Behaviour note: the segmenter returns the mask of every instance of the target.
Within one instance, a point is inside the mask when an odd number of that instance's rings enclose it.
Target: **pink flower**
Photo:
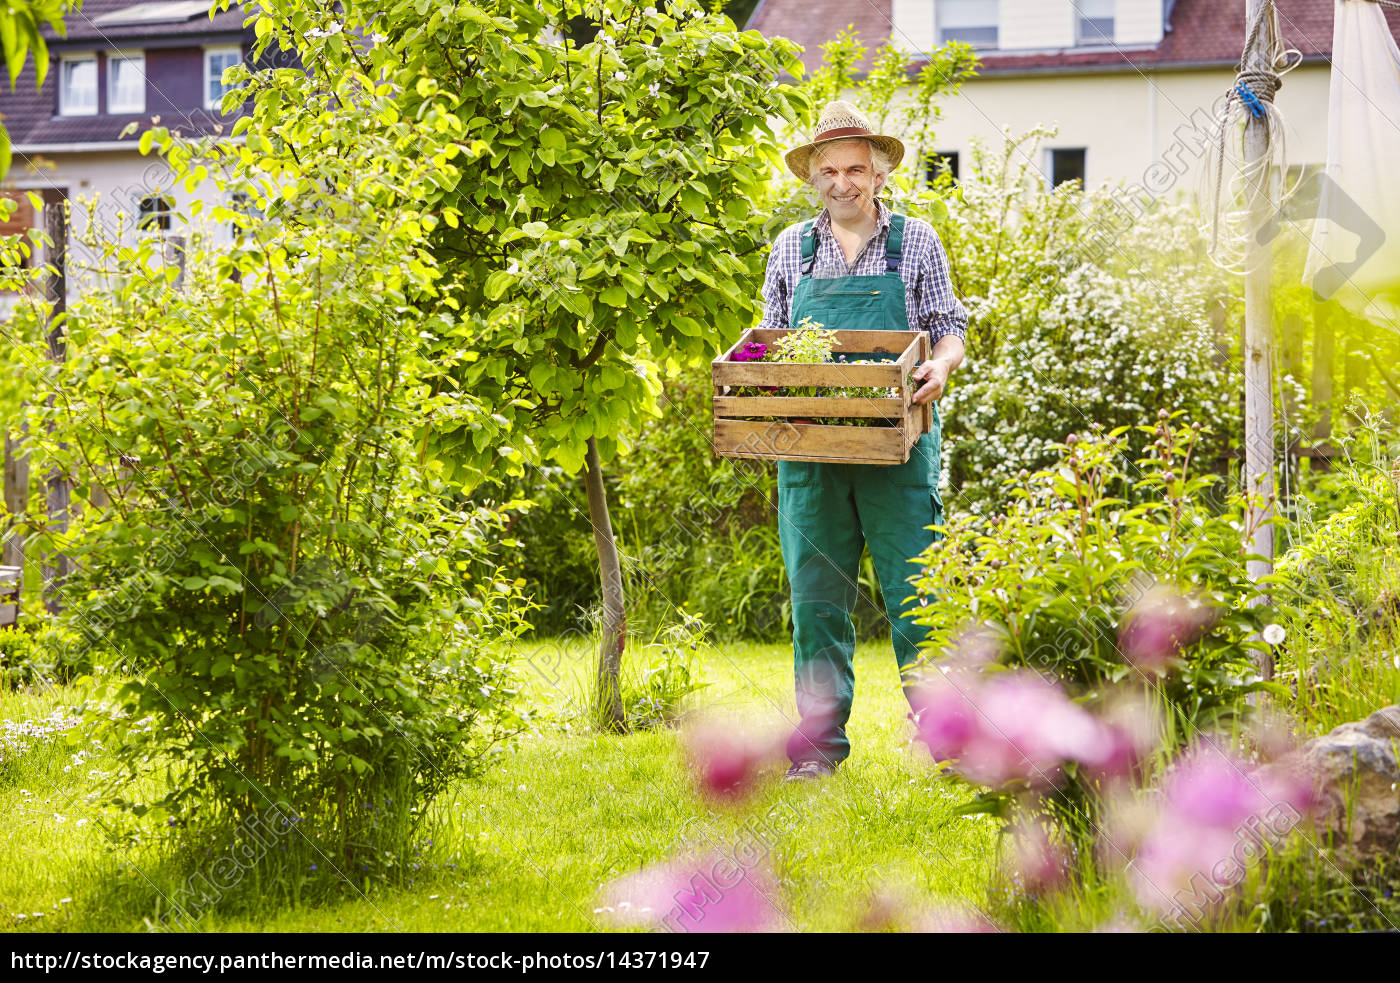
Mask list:
[[[1107,760],[1112,748],[1104,727],[1089,713],[1069,700],[1060,688],[1027,671],[998,676],[987,683],[978,697],[977,734],[969,741],[958,769],[970,779],[993,787],[1017,779],[1036,786],[1054,783],[1060,764],[1071,759],[1095,767]]]
[[[911,687],[911,704],[915,709],[912,714],[920,739],[925,742],[935,762],[959,759],[978,731],[976,707],[972,698],[979,681],[972,674],[954,672],[947,676],[936,673],[928,680]]]
[[[697,786],[703,793],[717,798],[735,800],[743,797],[752,791],[763,769],[780,758],[782,749],[781,740],[774,735],[762,733],[737,721],[711,717],[690,725],[683,733],[682,741],[689,769]]]
[[[1119,648],[1130,663],[1146,671],[1163,674],[1169,667],[1170,661],[1206,634],[1218,618],[1218,610],[1201,599],[1187,596],[1165,587],[1158,587],[1151,590],[1129,609],[1119,627]]]
[[[740,362],[753,362],[762,361],[767,357],[768,348],[765,344],[753,342],[747,342],[743,348],[734,352],[731,357],[731,361]]]
[[[768,871],[758,866],[746,866],[716,850],[697,860],[678,859],[659,863],[613,881],[603,892],[605,904],[594,911],[621,926],[644,926],[685,933],[758,932],[777,929],[783,916],[776,887]]]
[[[1275,768],[1251,772],[1249,765],[1218,747],[1204,744],[1185,755],[1165,779],[1158,801],[1158,814],[1142,840],[1133,863],[1132,882],[1142,904],[1160,910],[1189,910],[1218,903],[1227,892],[1242,883],[1250,870],[1266,855],[1268,848],[1288,835],[1312,807],[1312,783],[1303,774]]]
[[[1070,857],[1062,847],[1051,842],[1044,826],[1036,822],[1020,822],[1011,830],[1006,868],[1008,874],[1017,882],[1021,889],[1031,894],[1042,894],[1056,889],[1067,881],[1070,870]]]

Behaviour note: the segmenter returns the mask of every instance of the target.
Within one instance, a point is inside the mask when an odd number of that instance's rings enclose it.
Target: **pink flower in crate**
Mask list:
[[[1125,658],[1134,665],[1149,672],[1162,673],[1169,669],[1170,660],[1205,635],[1219,618],[1217,608],[1205,601],[1162,586],[1151,590],[1129,609],[1119,627],[1119,646]]]
[[[689,770],[698,789],[704,794],[721,799],[738,800],[752,791],[762,771],[782,756],[782,739],[769,728],[727,718],[707,717],[688,725],[681,737]]]
[[[782,909],[774,879],[759,862],[747,867],[739,858],[716,850],[698,859],[679,859],[661,862],[615,880],[603,890],[603,905],[594,911],[621,926],[645,926],[674,932],[705,933],[760,932],[781,928]]]
[[[762,361],[767,357],[768,347],[764,343],[748,342],[743,347],[732,354],[731,361],[740,362],[755,362]]]

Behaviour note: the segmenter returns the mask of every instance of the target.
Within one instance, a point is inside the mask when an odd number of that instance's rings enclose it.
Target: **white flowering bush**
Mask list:
[[[1002,499],[1001,481],[1047,466],[1055,458],[1053,447],[1072,433],[1142,424],[1155,418],[1159,410],[1181,411],[1219,436],[1239,431],[1240,397],[1228,356],[1215,332],[1209,311],[1230,293],[1228,284],[1206,261],[1187,208],[1163,205],[1122,233],[1103,235],[1114,226],[1114,199],[1108,191],[1086,194],[1073,184],[1048,192],[1030,162],[1045,131],[1033,131],[994,156],[980,149],[974,154],[972,171],[940,208],[929,210],[948,251],[955,288],[969,310],[968,357],[944,401],[947,498],[961,511],[990,507]],[[1218,440],[1202,448],[1209,461],[1224,449]]]

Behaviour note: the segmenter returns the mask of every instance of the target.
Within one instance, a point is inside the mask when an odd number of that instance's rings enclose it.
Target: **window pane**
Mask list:
[[[1081,18],[1079,22],[1079,36],[1082,43],[1087,44],[1112,44],[1115,37],[1115,20],[1111,17],[1107,18]]]
[[[957,40],[981,47],[996,47],[999,37],[999,0],[940,0],[937,9],[937,19],[940,43]]]
[[[149,195],[140,200],[137,226],[140,231],[169,231],[171,224],[171,214],[172,204],[170,199],[157,195]]]
[[[1083,149],[1056,149],[1051,151],[1051,184],[1056,187],[1070,181],[1077,181],[1083,186],[1085,180],[1087,151]]]
[[[208,86],[207,98],[209,105],[217,108],[224,94],[233,87],[225,86],[221,81],[224,71],[241,63],[241,54],[237,51],[210,51],[206,55]]]
[[[109,112],[143,112],[145,107],[144,57],[113,58],[110,62],[108,105]]]
[[[96,107],[97,87],[97,68],[95,58],[78,61],[63,61],[62,84],[62,106],[64,112],[94,111]]]

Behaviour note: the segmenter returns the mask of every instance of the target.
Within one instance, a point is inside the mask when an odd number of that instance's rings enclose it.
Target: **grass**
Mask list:
[[[992,820],[953,814],[970,793],[933,772],[913,746],[889,643],[862,646],[856,655],[859,690],[850,730],[854,754],[836,778],[811,788],[781,785],[774,774],[745,813],[710,806],[693,792],[672,730],[604,737],[585,728],[579,713],[581,682],[591,670],[591,649],[545,642],[523,647],[527,699],[544,710],[540,723],[490,773],[461,785],[434,805],[423,850],[398,885],[363,883],[347,871],[326,901],[296,904],[296,879],[277,876],[274,853],[246,866],[240,885],[192,926],[201,931],[588,931],[610,927],[599,912],[600,888],[611,879],[676,854],[757,841],[771,855],[785,927],[804,930],[851,929],[873,890],[894,888],[915,902],[963,901],[983,905],[996,839]],[[169,904],[196,874],[212,877],[221,854],[199,863],[173,857],[150,839],[115,846],[104,831],[89,772],[113,769],[114,729],[96,729],[0,763],[0,812],[7,816],[0,881],[0,923],[13,930],[141,931],[160,926]],[[707,687],[691,699],[695,706],[792,717],[790,648],[743,644],[711,650],[701,669]],[[95,695],[91,683],[43,695],[0,695],[0,721],[37,718]],[[75,768],[71,756],[79,750],[94,754]]]

